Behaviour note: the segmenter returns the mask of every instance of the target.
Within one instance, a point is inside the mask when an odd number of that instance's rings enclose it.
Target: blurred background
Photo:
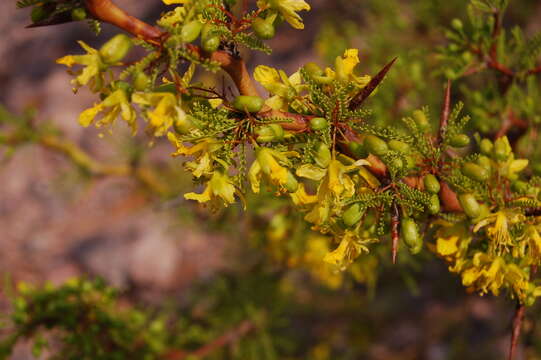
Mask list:
[[[97,38],[81,22],[28,30],[28,11],[16,11],[15,1],[1,1],[0,8],[0,103],[3,117],[18,117],[37,124],[45,124],[104,164],[137,162],[152,169],[169,190],[158,196],[128,177],[94,177],[86,175],[65,157],[31,142],[0,152],[0,272],[8,283],[20,282],[61,284],[73,277],[103,278],[106,283],[119,289],[123,302],[178,319],[203,317],[216,312],[216,321],[198,323],[198,333],[188,321],[184,333],[195,342],[216,335],[255,311],[265,314],[269,341],[255,334],[239,340],[240,347],[255,340],[268,359],[505,359],[514,307],[510,301],[467,294],[457,278],[447,272],[445,264],[427,253],[415,260],[404,253],[398,266],[390,266],[387,246],[360,260],[354,270],[338,275],[322,269],[321,259],[328,244],[310,232],[286,204],[271,198],[248,199],[250,210],[233,207],[215,214],[181,198],[192,187],[190,178],[182,170],[182,160],[169,157],[172,150],[167,140],[150,145],[143,133],[133,138],[119,123],[112,134],[101,136],[96,128],[83,129],[77,122],[78,114],[96,100],[83,89],[75,97],[69,84],[71,77],[55,60],[63,55],[80,53],[77,39],[97,47],[117,31],[106,24]],[[394,57],[400,59],[370,103],[374,117],[393,121],[426,104],[437,114],[442,95],[431,90],[442,86],[443,78],[438,73],[436,50],[445,43],[444,29],[454,17],[465,18],[466,0],[402,0],[311,0],[312,12],[304,13],[305,31],[296,31],[284,25],[269,45],[275,50],[271,56],[252,54],[247,58],[251,71],[258,63],[280,68],[290,74],[310,60],[326,66],[350,46],[360,49],[360,73],[373,74]],[[505,25],[520,25],[528,34],[541,30],[541,3],[537,0],[512,1]],[[518,359],[541,359],[541,340],[534,321],[540,311],[530,309]],[[152,22],[167,8],[158,1],[115,1],[133,14]],[[213,355],[217,359],[265,359],[258,355],[236,355],[228,349]],[[20,344],[10,359],[34,359],[27,344]],[[198,72],[199,77],[220,84],[222,77]],[[8,301],[2,297],[3,311],[9,311]]]

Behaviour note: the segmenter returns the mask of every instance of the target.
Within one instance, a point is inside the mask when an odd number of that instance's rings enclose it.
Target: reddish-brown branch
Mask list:
[[[110,0],[85,0],[86,7],[93,16],[98,20],[110,23],[126,31],[135,36],[139,37],[152,43],[162,43],[167,34],[163,32],[159,29],[144,22],[128,14],[122,9],[117,6]],[[250,95],[257,96],[258,93],[242,58],[234,56],[224,51],[217,51],[209,55],[205,53],[198,47],[194,45],[189,45],[189,48],[200,56],[208,58],[219,63],[223,69],[228,73],[235,83],[240,93],[244,95]]]
[[[162,358],[165,360],[182,360],[189,357],[202,358],[209,355],[218,349],[236,342],[240,340],[243,336],[256,329],[255,324],[251,321],[245,320],[236,327],[231,329],[211,342],[192,352],[184,352],[179,350],[175,350],[168,353]]]
[[[202,58],[208,58],[213,61],[219,62],[223,70],[227,72],[234,82],[241,95],[259,96],[258,92],[250,75],[247,69],[246,64],[242,58],[230,54],[225,51],[216,51],[209,55],[205,53],[202,49],[197,46],[189,44],[188,48]]]
[[[394,202],[392,208],[391,224],[391,228],[392,250],[392,264],[396,264],[397,255],[399,243],[399,232],[398,228],[400,223],[400,216],[398,206]]]
[[[133,35],[149,41],[158,41],[164,34],[161,30],[142,21],[128,14],[116,5],[110,0],[85,0],[85,4],[88,11],[98,20],[112,24],[128,32]]]
[[[541,73],[541,65],[539,66],[538,66],[530,70],[525,74],[530,75]]]
[[[518,304],[515,313],[513,320],[513,324],[511,340],[509,351],[508,360],[513,360],[515,355],[517,346],[521,331],[522,323],[524,318],[525,312],[525,306]]]

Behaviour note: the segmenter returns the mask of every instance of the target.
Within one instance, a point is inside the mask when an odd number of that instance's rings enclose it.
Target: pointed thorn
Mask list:
[[[356,94],[350,102],[349,107],[350,110],[354,110],[358,108],[372,93],[383,80],[385,76],[390,69],[398,58],[399,57],[395,57],[376,74],[370,81],[360,92]]]
[[[452,80],[448,79],[446,88],[444,94],[444,100],[443,104],[440,118],[439,137],[439,142],[441,143],[447,128],[450,113],[451,101],[451,81]]]

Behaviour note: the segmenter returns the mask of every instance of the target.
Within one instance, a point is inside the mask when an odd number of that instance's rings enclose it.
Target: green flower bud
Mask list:
[[[193,41],[197,39],[199,36],[203,27],[203,23],[201,21],[197,20],[193,20],[183,26],[181,30],[180,37],[183,42],[188,43]]]
[[[497,139],[494,145],[493,154],[496,160],[501,161],[506,161],[510,153],[510,150],[507,141],[503,140],[505,138],[500,138],[498,139]]]
[[[280,141],[284,139],[285,134],[283,128],[278,124],[270,124],[268,125],[262,126],[256,129],[257,139],[258,142],[267,142]]]
[[[477,218],[481,213],[481,208],[474,195],[470,193],[459,194],[458,199],[466,215],[471,218]]]
[[[317,165],[323,168],[327,168],[332,158],[332,155],[330,150],[328,146],[323,143],[320,143],[317,149],[317,154],[316,152],[315,160]]]
[[[201,45],[204,51],[211,53],[217,51],[221,43],[220,38],[217,36],[213,37],[212,37],[202,40]]]
[[[191,129],[195,128],[194,118],[190,115],[186,115],[182,117],[177,117],[174,122],[173,125],[174,131],[181,135],[183,135],[189,133]]]
[[[380,156],[384,155],[388,152],[389,148],[388,149],[387,143],[378,137],[373,135],[369,135],[365,137],[364,141],[364,145],[367,150],[371,153],[375,155]]]
[[[482,156],[479,156],[476,162],[477,162],[477,164],[483,168],[490,174],[492,170],[492,161],[486,156],[480,155]]]
[[[425,176],[423,180],[426,191],[433,194],[438,194],[440,191],[441,187],[439,182],[437,178],[433,174],[429,174]]]
[[[420,237],[417,225],[413,219],[409,218],[403,218],[401,222],[401,236],[404,242],[408,247],[412,254],[417,254],[422,248],[423,242],[421,237]]]
[[[133,75],[133,84],[134,88],[138,91],[142,91],[148,88],[150,84],[150,77],[147,75],[142,71],[140,71]]]
[[[269,16],[265,19],[258,17],[252,22],[252,27],[256,36],[261,39],[266,40],[271,39],[276,35],[276,30],[274,24],[277,15],[276,13]]]
[[[348,143],[348,147],[352,154],[355,158],[365,158],[369,155],[365,147],[362,143],[354,142],[353,141]]]
[[[452,20],[451,25],[455,30],[459,31],[463,29],[463,24],[461,20],[456,18]]]
[[[241,95],[236,97],[232,105],[236,110],[240,111],[244,111],[248,112],[253,113],[259,112],[262,108],[264,104],[264,100],[257,96],[251,96]]]
[[[440,203],[439,197],[437,194],[433,194],[430,199],[430,202],[428,207],[427,208],[430,214],[435,215],[439,213],[441,208]]]
[[[393,140],[395,139],[388,141],[388,145],[390,149],[399,152],[404,153],[408,153],[410,150],[410,148],[408,144],[404,142],[397,140]]]
[[[364,214],[359,203],[356,203],[352,205],[343,213],[342,218],[342,220],[346,226],[351,227],[355,225],[359,222],[363,215]]]
[[[87,14],[85,9],[83,8],[76,8],[71,11],[71,17],[73,21],[81,21],[87,18]]]
[[[113,64],[117,63],[123,59],[128,53],[131,49],[133,45],[132,41],[127,35],[123,34],[118,34],[112,38],[108,41],[100,48],[99,53],[104,62],[109,64]]]
[[[467,135],[463,134],[458,134],[449,139],[449,143],[451,146],[460,148],[469,145],[470,141],[470,139]]]
[[[293,192],[297,191],[299,185],[297,180],[293,174],[289,171],[288,170],[287,177],[287,181],[285,185],[284,186],[289,192]]]
[[[462,173],[466,176],[476,181],[486,181],[490,177],[490,173],[484,168],[479,165],[476,164],[471,162],[468,162],[462,165]]]
[[[326,119],[321,117],[315,117],[310,120],[310,128],[315,131],[326,129],[328,127],[328,123]]]
[[[494,146],[491,140],[484,138],[486,139],[482,139],[480,143],[480,152],[485,155],[490,156],[492,153]]]
[[[430,128],[430,124],[428,119],[426,116],[425,112],[421,110],[415,110],[413,113],[413,118],[417,126],[421,131],[425,132],[429,130]]]
[[[324,74],[323,70],[315,63],[314,62],[310,62],[306,64],[305,64],[303,68],[310,76],[323,76]]]

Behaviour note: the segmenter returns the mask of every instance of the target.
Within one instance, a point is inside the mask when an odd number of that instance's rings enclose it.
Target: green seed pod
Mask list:
[[[33,6],[31,13],[31,19],[33,23],[35,23],[39,22],[48,18],[51,12],[46,9],[43,5],[39,5],[34,7]]]
[[[411,253],[415,254],[421,251],[422,245],[422,238],[420,237],[417,225],[413,219],[409,218],[403,218],[401,221],[401,236],[404,242],[409,248]]]
[[[388,145],[390,149],[399,152],[404,153],[408,153],[410,150],[410,148],[408,144],[404,142],[397,140],[393,140],[395,139],[388,141]]]
[[[195,128],[194,118],[190,115],[184,115],[186,116],[176,118],[173,124],[173,127],[178,134],[183,135],[189,133],[191,129]]]
[[[486,181],[490,177],[490,173],[484,168],[479,165],[476,164],[471,162],[468,162],[462,165],[462,173],[473,180],[478,181]]]
[[[363,215],[364,214],[359,203],[356,203],[352,205],[343,213],[342,218],[342,220],[346,226],[351,227],[355,225],[359,222]]]
[[[256,36],[261,39],[265,40],[272,39],[276,33],[276,29],[274,25],[274,21],[276,18],[277,14],[273,14],[265,19],[258,17],[252,22],[252,27]]]
[[[369,135],[365,137],[364,141],[364,145],[367,150],[371,153],[375,155],[380,156],[384,155],[388,152],[389,148],[388,149],[387,143],[378,137],[373,135]]]
[[[108,41],[100,48],[99,53],[104,62],[109,64],[113,64],[117,63],[123,59],[128,53],[131,49],[133,45],[132,41],[127,35],[123,34],[118,34],[112,38]]]
[[[267,142],[280,141],[284,139],[285,134],[283,129],[280,125],[276,124],[271,124],[263,126],[256,129],[256,134],[258,135],[257,140],[259,142]]]
[[[289,192],[293,192],[297,191],[299,185],[297,180],[294,175],[290,172],[288,170],[287,177],[287,181],[285,185],[284,186]]]
[[[430,128],[430,124],[428,119],[425,113],[421,110],[415,110],[413,113],[413,118],[417,126],[421,131],[425,132],[429,130]]]
[[[208,23],[203,26],[201,33],[201,45],[204,51],[211,53],[215,51],[219,48],[221,41],[219,36],[213,35],[212,31],[216,28],[212,24]]]
[[[85,9],[83,8],[76,8],[71,11],[71,17],[73,21],[81,21],[87,18],[87,14]]]
[[[365,158],[369,155],[364,145],[360,143],[356,142],[348,142],[348,147],[350,151],[355,158]]]
[[[330,150],[328,146],[323,143],[320,143],[317,149],[317,152],[315,158],[316,164],[322,168],[327,168],[332,158],[332,155]]]
[[[503,161],[507,160],[509,153],[507,145],[503,140],[502,142],[501,138],[495,142],[493,152],[494,158],[499,161]]]
[[[140,71],[133,75],[133,84],[134,88],[138,91],[142,91],[148,88],[150,84],[150,77],[147,75],[142,71]]]
[[[186,43],[192,42],[192,41],[196,40],[199,36],[203,27],[203,23],[201,21],[197,20],[193,20],[183,26],[180,35],[181,40]]]
[[[459,31],[463,29],[463,24],[461,20],[456,18],[452,20],[451,25],[455,30]]]
[[[430,202],[428,207],[427,208],[430,214],[435,215],[439,213],[441,208],[440,204],[440,200],[438,195],[437,194],[433,194],[430,199]]]
[[[465,134],[458,134],[449,139],[449,143],[451,146],[460,148],[469,145],[470,141],[470,138]]]
[[[459,194],[458,199],[466,215],[471,218],[477,218],[481,213],[481,208],[474,195],[470,193]]]
[[[492,167],[492,163],[490,159],[486,156],[480,155],[482,156],[479,156],[476,162],[478,165],[482,167],[490,173],[491,173]]]
[[[217,51],[221,43],[220,38],[217,36],[213,37],[212,37],[205,39],[202,40],[201,45],[204,51],[211,53]]]
[[[310,76],[323,76],[324,74],[323,70],[315,63],[314,62],[310,62],[306,64],[305,64],[303,68]]]
[[[253,113],[259,112],[262,108],[264,104],[264,100],[257,96],[253,96],[241,95],[236,97],[232,105],[236,110],[240,111],[244,111],[248,112]]]
[[[429,174],[425,176],[423,180],[426,191],[433,194],[438,194],[440,191],[441,187],[439,182],[437,178],[433,174]]]
[[[310,120],[310,128],[315,131],[326,129],[328,127],[328,123],[326,119],[321,117],[315,117]]]
[[[482,139],[480,143],[480,152],[485,155],[490,156],[492,153],[494,146],[491,140],[484,138],[486,139]]]

